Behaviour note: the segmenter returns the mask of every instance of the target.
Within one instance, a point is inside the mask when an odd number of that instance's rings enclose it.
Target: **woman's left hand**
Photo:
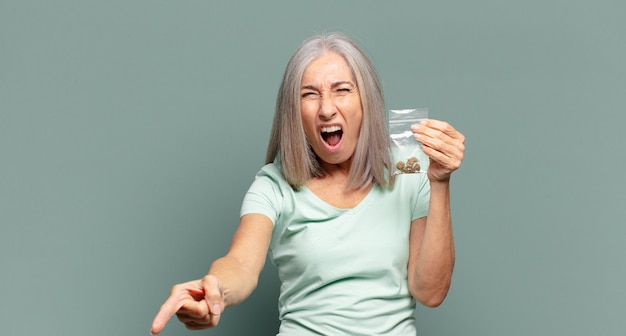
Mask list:
[[[463,159],[465,147],[464,142],[466,137],[446,122],[432,119],[428,119],[418,124],[412,125],[411,129],[414,133],[415,139],[423,144],[422,149],[426,155],[430,158],[430,162],[428,170],[428,177],[431,182],[448,182],[452,172],[459,168]]]

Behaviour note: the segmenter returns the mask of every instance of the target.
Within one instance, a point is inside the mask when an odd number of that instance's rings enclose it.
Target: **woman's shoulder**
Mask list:
[[[273,190],[274,189],[289,189],[291,188],[286,180],[285,180],[280,163],[278,162],[272,162],[264,165],[256,174],[254,180],[253,185],[264,185],[267,187],[271,186]]]
[[[282,170],[280,164],[276,162],[266,163],[256,174],[255,177],[257,178],[262,177],[266,177],[274,179],[279,178],[284,180],[282,173]]]

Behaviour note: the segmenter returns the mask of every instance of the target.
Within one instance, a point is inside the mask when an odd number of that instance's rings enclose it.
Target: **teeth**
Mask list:
[[[341,127],[339,126],[330,126],[328,127],[322,127],[321,131],[324,133],[329,133],[339,131],[341,130]]]

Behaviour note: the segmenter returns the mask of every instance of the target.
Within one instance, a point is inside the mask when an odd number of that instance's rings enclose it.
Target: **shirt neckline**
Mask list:
[[[342,208],[334,206],[330,204],[321,198],[307,187],[304,185],[300,188],[305,192],[317,203],[322,205],[324,207],[330,209],[334,211],[345,212],[351,212],[356,213],[362,208],[366,206],[369,201],[377,191],[381,187],[375,183],[365,196],[357,205],[352,208]]]

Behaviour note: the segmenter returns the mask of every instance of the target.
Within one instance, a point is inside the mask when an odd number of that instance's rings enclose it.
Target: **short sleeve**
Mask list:
[[[415,174],[418,179],[416,187],[416,192],[414,195],[412,207],[412,220],[413,220],[427,216],[429,207],[430,199],[430,183],[426,175],[427,174]]]
[[[278,218],[282,204],[282,194],[281,190],[282,184],[286,184],[279,170],[272,164],[268,164],[261,169],[257,174],[253,182],[244,197],[241,208],[240,217],[249,214],[261,214],[266,216],[275,224]]]

